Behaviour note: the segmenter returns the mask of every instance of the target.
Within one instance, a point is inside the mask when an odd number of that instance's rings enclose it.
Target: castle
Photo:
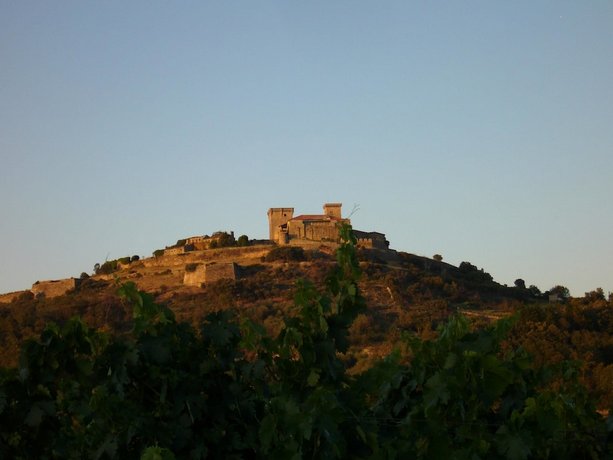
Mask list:
[[[343,218],[341,214],[342,203],[325,203],[323,207],[323,214],[319,215],[313,214],[294,216],[294,208],[272,208],[268,209],[269,231],[269,240],[281,245],[307,240],[314,241],[322,241],[339,242],[339,225],[346,223],[350,224],[350,218]],[[386,239],[384,234],[377,232],[366,232],[354,230],[354,234],[357,238],[359,247],[389,249],[389,243]]]

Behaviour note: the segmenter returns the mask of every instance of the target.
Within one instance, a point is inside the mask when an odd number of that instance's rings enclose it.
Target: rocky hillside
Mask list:
[[[600,291],[579,299],[561,298],[559,303],[550,303],[549,297],[522,286],[507,287],[494,282],[488,273],[466,262],[456,267],[440,261],[392,250],[363,249],[358,252],[362,274],[360,287],[368,305],[367,312],[358,316],[351,328],[351,347],[344,357],[355,373],[369,366],[374,359],[388,354],[399,343],[403,332],[408,331],[425,338],[435,337],[437,325],[457,311],[469,317],[475,327],[516,312],[523,312],[509,340],[528,349],[540,364],[561,362],[566,359],[584,359],[584,377],[589,388],[600,395],[604,401],[613,402],[613,308]],[[319,289],[323,288],[326,277],[335,263],[334,243],[279,247],[265,244],[197,251],[176,255],[165,255],[115,264],[110,273],[101,273],[78,280],[73,288],[61,295],[34,294],[29,291],[13,294],[9,302],[0,303],[0,366],[16,365],[21,342],[29,337],[36,336],[49,320],[61,323],[76,315],[83,317],[88,324],[119,335],[130,329],[131,311],[115,294],[119,285],[130,280],[141,290],[154,294],[156,300],[169,306],[180,319],[196,324],[211,311],[231,309],[240,317],[248,318],[262,324],[273,334],[279,330],[285,318],[294,314],[293,299],[298,279],[310,280]],[[219,279],[196,285],[187,285],[183,282],[203,267],[219,266],[233,264],[234,279]]]
[[[183,319],[196,322],[211,310],[234,308],[240,314],[263,323],[269,330],[274,331],[281,325],[284,315],[290,315],[295,282],[306,278],[321,287],[335,260],[333,243],[309,243],[301,246],[277,247],[265,244],[194,251],[177,255],[164,255],[131,261],[127,258],[90,277],[50,282],[48,293],[44,282],[35,284],[32,290],[5,296],[0,306],[0,324],[2,335],[2,364],[15,363],[19,342],[37,333],[47,321],[61,322],[74,315],[81,315],[94,326],[120,332],[128,314],[116,295],[118,285],[127,281],[133,281],[140,290],[153,293],[158,301],[166,303]],[[363,273],[361,287],[370,307],[368,315],[356,322],[356,340],[369,352],[394,342],[400,330],[407,329],[428,335],[435,328],[437,323],[452,312],[460,310],[471,316],[485,320],[507,314],[532,296],[527,290],[499,286],[485,272],[475,269],[459,269],[443,262],[395,251],[370,249],[360,251],[360,263]],[[221,279],[196,285],[187,285],[183,282],[199,267],[236,264],[236,279]],[[368,347],[361,339],[367,330]]]

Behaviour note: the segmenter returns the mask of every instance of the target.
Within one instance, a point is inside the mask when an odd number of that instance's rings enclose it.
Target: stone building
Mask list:
[[[177,255],[182,254],[188,251],[187,247],[185,246],[180,246],[176,247],[165,248],[163,254],[168,256],[171,255]]]
[[[193,250],[203,250],[210,249],[212,245],[218,244],[219,245],[224,238],[229,238],[234,239],[234,232],[232,231],[228,233],[226,232],[217,232],[210,236],[206,235],[200,236],[193,236],[185,239],[185,245],[189,247],[193,248]]]
[[[339,225],[343,223],[350,223],[350,219],[343,219],[341,216],[341,203],[326,203],[323,207],[324,213],[319,215],[314,214],[294,216],[294,208],[270,208],[268,212],[269,226],[269,236],[271,240],[280,244],[287,244],[290,240],[339,241],[338,230]]]
[[[323,207],[323,214],[307,214],[294,217],[294,208],[272,208],[268,209],[269,231],[269,239],[278,244],[288,244],[292,241],[322,241],[339,242],[339,226],[344,223],[351,224],[350,219],[342,217],[341,211],[342,203],[325,203]],[[354,231],[358,240],[358,244],[363,247],[385,249],[389,248],[389,243],[385,238],[384,234],[376,232],[366,232]]]

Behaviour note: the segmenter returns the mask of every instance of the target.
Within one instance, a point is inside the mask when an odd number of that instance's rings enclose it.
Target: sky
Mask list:
[[[324,202],[342,202],[356,229],[384,232],[394,249],[430,257],[436,253],[455,266],[466,260],[490,273],[499,283],[512,285],[518,277],[544,291],[561,283],[576,297],[601,286],[607,294],[613,287],[613,1],[330,1],[61,1],[0,0],[0,293],[27,289],[37,280],[65,278],[91,272],[95,263],[128,255],[145,256],[184,237],[228,229],[255,239],[268,237],[267,209],[271,207],[294,207],[297,215],[320,213]]]

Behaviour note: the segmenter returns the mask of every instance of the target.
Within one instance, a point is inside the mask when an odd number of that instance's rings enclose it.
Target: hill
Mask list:
[[[434,338],[438,325],[453,313],[460,312],[471,319],[474,328],[518,312],[522,313],[507,342],[522,346],[534,355],[538,364],[563,362],[566,358],[583,360],[583,380],[605,405],[613,404],[613,323],[611,303],[601,292],[588,293],[584,298],[553,297],[559,302],[549,302],[549,296],[523,286],[507,287],[495,282],[488,273],[467,262],[456,267],[441,261],[402,252],[380,249],[358,249],[358,256],[362,275],[359,286],[369,308],[357,317],[350,329],[350,347],[343,357],[352,372],[359,372],[367,368],[377,359],[390,353],[397,344],[403,332],[408,331],[424,339]],[[16,365],[20,345],[25,339],[38,335],[46,323],[52,321],[61,324],[77,314],[91,326],[118,334],[125,333],[131,312],[116,294],[122,282],[133,281],[140,290],[153,294],[155,299],[171,308],[179,319],[196,325],[210,312],[231,309],[241,316],[263,324],[270,333],[279,332],[285,318],[295,314],[293,300],[297,279],[309,279],[321,290],[327,275],[335,264],[336,242],[304,242],[282,247],[258,241],[246,246],[207,249],[147,258],[125,258],[110,264],[96,275],[73,281],[74,287],[64,294],[36,295],[29,291],[11,294],[10,302],[0,303],[0,366]],[[196,277],[196,283],[190,275],[232,265],[232,275],[202,282],[207,276]]]

